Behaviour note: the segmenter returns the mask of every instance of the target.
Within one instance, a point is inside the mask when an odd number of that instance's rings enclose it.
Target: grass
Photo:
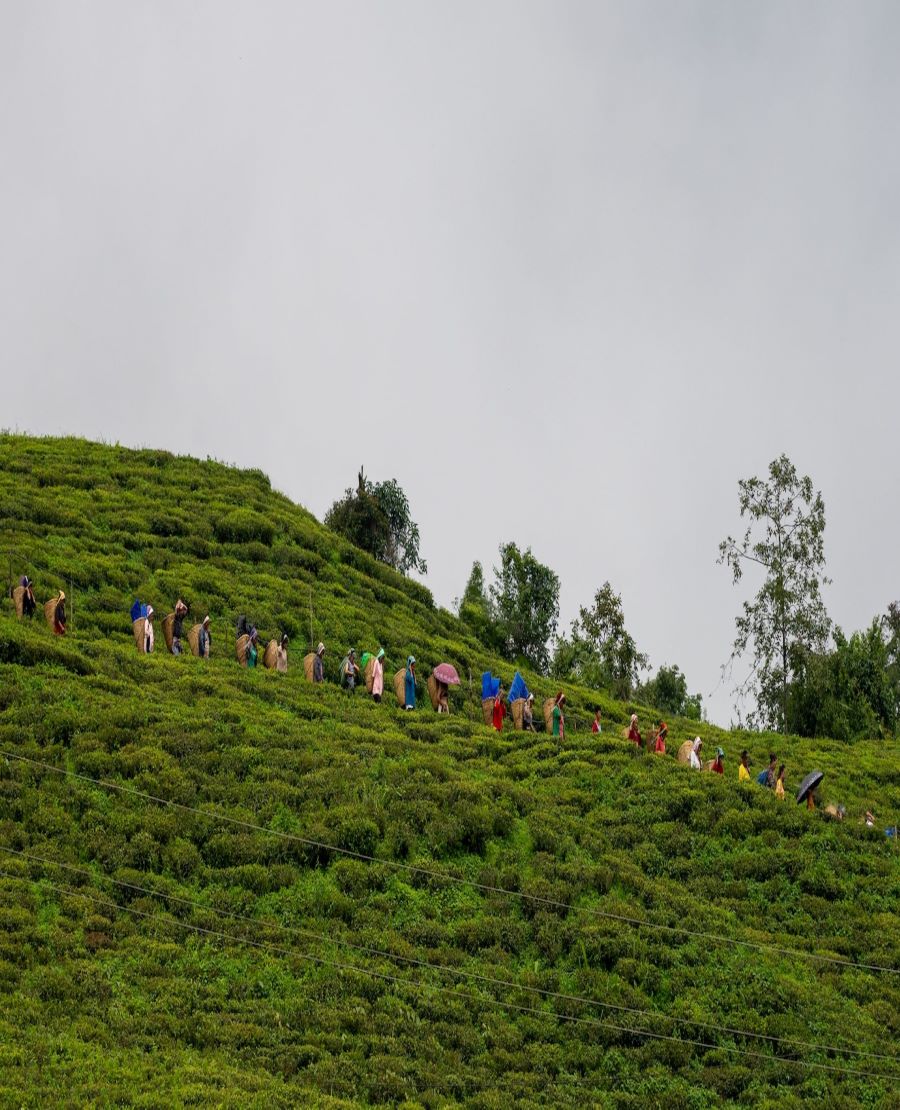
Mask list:
[[[637,755],[618,733],[632,707],[587,690],[569,687],[570,731],[562,747],[545,735],[496,734],[481,723],[478,675],[489,666],[509,680],[512,668],[490,657],[428,593],[349,547],[272,489],[263,475],[214,463],[68,440],[0,437],[0,517],[4,550],[19,553],[12,572],[31,571],[41,601],[63,580],[75,603],[73,632],[63,640],[13,617],[9,603],[0,615],[0,749],[257,826],[259,830],[160,805],[13,759],[0,762],[0,846],[54,862],[1,853],[0,912],[0,1104],[511,1106],[895,1106],[899,1082],[812,1068],[810,1063],[898,1075],[898,976],[717,942],[719,936],[898,968],[900,857],[886,838],[855,819],[872,805],[883,829],[900,811],[900,745],[730,734],[688,721],[670,721],[670,751],[695,730],[729,754],[725,777],[692,774],[672,759]],[[425,666],[447,658],[465,678],[448,719],[306,683],[297,664],[310,636],[328,643],[331,679],[346,647],[386,649],[392,671],[411,650]],[[179,595],[213,621],[211,660],[136,655],[127,611],[136,596],[166,613]],[[758,769],[772,744],[786,759],[792,784],[814,765],[825,771],[827,799],[846,803],[851,819],[840,825],[736,780],[738,751],[747,746]],[[233,627],[243,611],[269,636],[285,628],[293,638],[290,673],[244,672],[233,659]],[[631,1014],[535,993],[529,987],[657,1014]],[[791,1044],[785,1038],[891,1056],[884,1061]],[[656,1041],[589,1022],[652,1030],[677,1039]],[[588,732],[593,705],[602,705],[607,730],[599,739]],[[709,935],[637,928],[610,914]],[[316,848],[310,840],[378,858],[374,863]],[[756,1040],[687,1022],[751,1031],[782,1040]],[[553,691],[545,681],[525,675],[541,697]],[[434,971],[399,957],[454,969]]]

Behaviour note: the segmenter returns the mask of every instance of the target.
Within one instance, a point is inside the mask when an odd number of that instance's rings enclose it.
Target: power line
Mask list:
[[[748,1050],[617,1025],[609,1022],[527,1006],[487,996],[475,995],[437,984],[431,984],[368,968],[323,958],[307,952],[298,952],[282,946],[241,937],[222,931],[191,924],[172,917],[166,918],[52,883],[47,880],[34,880],[0,870],[0,877],[29,884],[37,882],[62,894],[83,898],[92,903],[154,921],[170,924],[195,933],[220,939],[346,972],[354,972],[417,990],[431,990],[479,1004],[486,1004],[580,1025],[614,1031],[664,1042],[688,1045],[718,1052],[737,1054],[743,1057],[860,1077],[874,1078],[894,1082],[900,1079],[900,1075],[865,1071],[834,1064],[826,1064]]]
[[[44,865],[53,866],[96,880],[106,881],[120,888],[163,899],[207,913],[263,928],[274,928],[286,933],[302,935],[327,944],[337,944],[364,954],[392,960],[435,971],[558,1000],[645,1017],[654,1018],[749,1038],[827,1052],[849,1054],[900,1063],[898,1057],[860,1049],[828,1045],[748,1031],[734,1027],[682,1017],[662,1012],[610,1003],[583,996],[531,986],[380,949],[338,937],[321,934],[306,928],[286,925],[210,906],[198,901],[122,880],[86,868],[40,856],[23,850],[0,846],[0,851]]]
[[[280,830],[271,829],[251,822],[170,800],[121,784],[99,779],[18,754],[0,750],[0,756],[41,768],[59,775],[76,779],[104,789],[112,790],[181,811],[195,814],[207,819],[254,831],[338,855],[384,866],[392,869],[451,884],[533,903],[582,915],[717,943],[817,961],[831,965],[896,975],[900,974],[900,969],[737,938],[676,926],[667,925],[591,907],[580,907],[554,899],[471,880],[400,861],[385,859]]]

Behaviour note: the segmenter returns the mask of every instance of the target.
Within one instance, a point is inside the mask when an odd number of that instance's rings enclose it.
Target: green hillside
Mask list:
[[[480,720],[480,672],[489,666],[509,680],[513,668],[490,656],[427,591],[346,544],[285,497],[258,471],[75,440],[1,436],[0,443],[0,547],[10,576],[31,573],[40,602],[62,585],[74,606],[69,636],[55,639],[42,619],[18,622],[7,599],[0,612],[0,942],[0,1105],[447,1106],[896,1106],[900,1097],[900,852],[883,830],[900,816],[900,742],[806,740],[724,732],[688,721],[670,721],[670,752],[696,731],[728,752],[726,776],[691,773],[673,759],[638,755],[620,734],[632,706],[572,687],[567,738],[491,731]],[[416,713],[304,680],[299,661],[311,639],[326,641],[331,680],[344,649],[386,647],[389,674],[413,652],[425,674],[438,661],[454,662],[464,680],[447,718],[435,715],[423,694]],[[135,652],[128,609],[137,596],[165,614],[179,595],[212,620],[213,657],[202,660]],[[786,759],[790,786],[814,766],[826,771],[825,799],[846,804],[849,818],[841,825],[736,779],[737,753],[746,745],[759,768],[771,744]],[[241,670],[234,657],[237,614],[246,613],[267,637],[284,629],[292,636],[289,674]],[[608,730],[592,737],[588,718],[602,704]],[[540,698],[553,692],[549,681],[525,674]],[[857,820],[867,806],[879,817],[876,830]]]

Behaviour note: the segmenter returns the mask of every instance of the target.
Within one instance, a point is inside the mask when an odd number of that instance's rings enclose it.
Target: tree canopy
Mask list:
[[[677,665],[669,667],[664,665],[660,667],[656,675],[638,688],[636,695],[640,700],[670,715],[681,716],[697,720],[702,720],[702,696],[698,694],[689,694],[686,677]]]
[[[500,546],[500,566],[494,568],[494,580],[487,588],[481,562],[474,563],[462,598],[457,600],[456,606],[460,617],[484,645],[512,662],[522,660],[542,674],[548,673],[550,658],[549,644],[556,631],[559,611],[559,579],[550,568],[539,562],[530,549],[522,552],[514,542],[508,542]]]
[[[580,608],[579,615],[572,624],[570,636],[558,639],[554,656],[553,673],[559,678],[570,678],[595,687],[608,689],[620,697],[628,697],[636,686],[641,672],[648,666],[648,656],[638,651],[634,638],[626,631],[621,598],[607,581],[595,594],[591,606]]]
[[[549,642],[555,634],[559,613],[559,579],[553,571],[535,558],[530,548],[522,553],[515,543],[509,542],[500,546],[500,566],[494,568],[495,579],[489,588],[495,627],[505,657],[514,661],[520,658],[528,662],[540,673],[547,674],[550,659]]]
[[[886,615],[875,619],[866,630],[846,636],[839,627],[833,631],[834,648],[826,652],[812,652],[795,647],[792,656],[793,676],[788,690],[787,711],[787,726],[790,731],[805,736],[827,736],[846,741],[888,733],[895,734],[900,716],[900,675],[898,671],[897,621],[900,616],[895,602]]]
[[[378,559],[404,574],[414,571],[427,574],[427,565],[419,551],[420,538],[418,526],[412,519],[408,499],[397,481],[393,479],[373,484],[360,468],[356,490],[348,488],[343,497],[332,505],[324,519],[326,525]]]

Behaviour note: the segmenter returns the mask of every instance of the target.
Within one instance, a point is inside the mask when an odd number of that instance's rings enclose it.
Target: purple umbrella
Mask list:
[[[447,663],[442,663],[434,669],[433,674],[436,681],[449,685],[460,685],[460,680],[456,669],[451,665]]]

